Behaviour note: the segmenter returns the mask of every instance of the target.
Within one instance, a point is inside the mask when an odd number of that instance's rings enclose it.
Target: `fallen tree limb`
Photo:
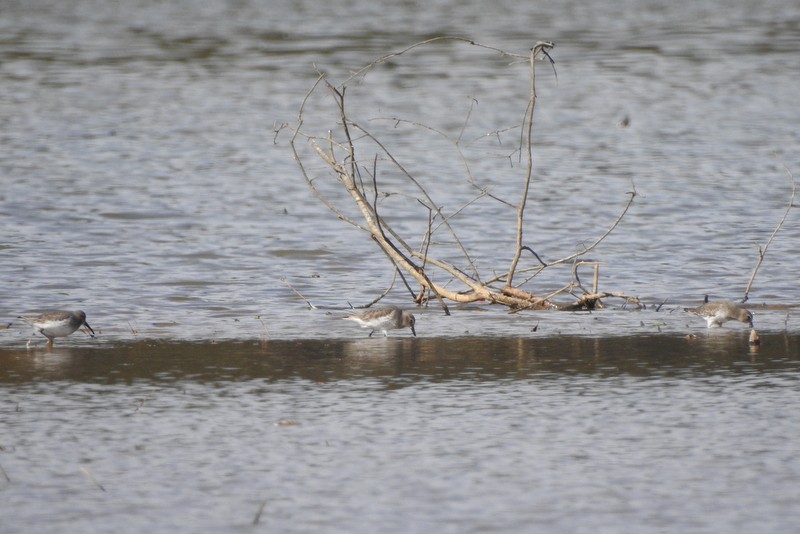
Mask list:
[[[597,270],[591,292],[582,287],[576,271],[577,261],[595,248],[615,230],[633,203],[636,193],[635,186],[623,210],[610,227],[590,245],[563,258],[547,261],[524,240],[525,213],[534,176],[533,155],[533,123],[537,100],[536,83],[536,64],[547,59],[555,70],[550,52],[555,45],[540,41],[525,55],[515,54],[458,37],[437,37],[410,46],[398,52],[381,57],[359,70],[337,85],[320,72],[316,81],[301,103],[291,142],[292,154],[312,194],[342,220],[370,236],[401,276],[414,301],[421,304],[436,298],[445,313],[449,313],[446,301],[465,303],[482,301],[504,305],[513,310],[534,309],[595,309],[601,298],[624,295],[620,293],[598,291]],[[486,188],[480,188],[468,165],[461,143],[472,109],[453,139],[436,129],[412,121],[394,120],[398,123],[405,122],[433,131],[451,141],[458,153],[466,170],[468,184],[479,188],[479,194],[453,211],[446,211],[429,193],[422,179],[411,172],[379,137],[349,115],[346,103],[347,85],[390,59],[445,40],[482,48],[517,61],[526,61],[529,71],[528,96],[520,129],[520,157],[524,154],[526,163],[518,202],[515,206],[490,194]],[[468,245],[459,235],[453,223],[454,218],[467,216],[465,211],[483,198],[494,198],[515,211],[514,247],[508,267],[488,280],[483,279]],[[382,201],[390,195],[384,192],[379,175],[381,162],[386,162],[393,173],[409,185],[413,192],[402,195],[424,209],[424,232],[418,245],[411,246],[412,238],[397,231]],[[300,151],[302,139],[333,176],[352,202],[351,210],[345,210],[340,201],[322,193],[316,182],[323,178],[310,175]],[[307,133],[305,118],[309,101],[322,87],[332,99],[337,117],[336,124],[321,135]],[[521,287],[544,269],[573,262],[573,280],[564,287],[543,297]],[[440,231],[447,234],[458,258],[440,254],[437,245],[445,242],[433,238]],[[537,266],[520,269],[521,256],[528,250],[538,261]],[[573,302],[559,303],[552,299],[562,294],[571,296]],[[514,277],[522,272],[528,277],[521,283],[515,283]],[[366,158],[360,159],[361,152],[371,151]],[[353,206],[360,217],[351,214]]]

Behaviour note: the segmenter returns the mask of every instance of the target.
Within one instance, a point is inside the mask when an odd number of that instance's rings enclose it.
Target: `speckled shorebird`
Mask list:
[[[708,328],[717,327],[721,327],[723,323],[732,320],[736,320],[753,326],[753,316],[751,312],[738,306],[732,302],[727,300],[722,300],[718,301],[707,301],[699,307],[693,308],[683,308],[687,311],[706,319]]]
[[[371,328],[370,338],[375,331],[382,331],[386,337],[389,329],[401,329],[410,327],[413,335],[416,336],[415,327],[415,317],[410,313],[393,306],[374,309],[361,314],[354,314],[343,318],[357,323],[363,328]]]
[[[95,332],[86,321],[86,315],[82,310],[70,311],[54,310],[56,311],[48,311],[36,316],[19,316],[18,318],[30,324],[48,339],[47,345],[53,346],[53,340],[57,337],[65,337],[78,330],[81,326],[85,326],[91,333],[91,337],[95,337]]]

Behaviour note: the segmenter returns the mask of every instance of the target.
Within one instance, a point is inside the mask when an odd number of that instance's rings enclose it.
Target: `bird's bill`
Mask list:
[[[416,336],[415,328],[413,324],[412,323],[410,327],[413,335],[413,336],[417,337]]]
[[[91,333],[91,335],[90,336],[94,338],[95,337],[95,333],[94,331],[89,324],[88,324],[85,320],[83,324]]]

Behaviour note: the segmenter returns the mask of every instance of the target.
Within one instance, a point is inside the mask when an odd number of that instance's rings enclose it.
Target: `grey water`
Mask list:
[[[768,249],[748,296],[762,344],[753,348],[741,323],[712,330],[682,309],[709,297],[741,300],[760,252],[786,212],[800,158],[800,6],[793,2],[530,2],[374,1],[48,2],[43,0],[0,5],[0,277],[0,417],[0,532],[68,531],[497,532],[784,532],[798,529],[798,367],[797,212],[792,208]],[[451,220],[482,278],[506,271],[513,255],[515,211],[518,202],[525,164],[519,153],[519,129],[530,89],[528,65],[492,49],[526,56],[536,41],[552,40],[554,67],[539,61],[533,134],[534,170],[526,215],[525,242],[549,262],[583,249],[611,227],[635,190],[634,202],[613,232],[588,256],[600,263],[600,289],[636,296],[641,307],[613,298],[593,313],[524,312],[513,314],[486,303],[452,307],[448,317],[435,304],[415,309],[418,338],[405,331],[374,338],[341,317],[349,307],[366,305],[391,286],[385,301],[413,309],[408,293],[368,235],[341,221],[310,192],[289,145],[301,105],[322,71],[335,86],[375,59],[436,36],[460,36],[486,47],[445,40],[407,51],[346,82],[350,117],[385,142]],[[415,245],[421,244],[429,216],[395,168],[383,156],[376,161],[383,214]],[[16,316],[51,308],[84,309],[97,338],[77,332],[50,348]],[[320,86],[305,103],[302,132],[320,138],[337,128],[334,104]],[[304,167],[320,190],[351,216],[353,208],[305,137],[300,143]],[[524,287],[541,295],[556,291],[572,280],[571,266],[548,268]],[[463,264],[443,232],[434,246]]]

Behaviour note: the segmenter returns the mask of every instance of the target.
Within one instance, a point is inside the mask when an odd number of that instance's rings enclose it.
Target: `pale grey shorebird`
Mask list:
[[[732,302],[727,300],[722,300],[718,301],[708,301],[696,308],[683,308],[687,311],[706,319],[708,328],[721,327],[723,323],[732,320],[736,320],[748,324],[753,328],[753,316],[751,312],[738,306]]]
[[[53,340],[57,337],[65,337],[78,330],[81,326],[85,326],[91,333],[91,337],[95,337],[95,332],[86,321],[86,315],[82,310],[70,311],[54,310],[56,311],[48,311],[36,316],[19,316],[18,318],[31,325],[44,336],[48,338],[47,345],[53,346]]]
[[[360,314],[353,314],[343,318],[357,323],[363,328],[371,328],[370,338],[375,331],[382,331],[384,336],[388,336],[387,331],[391,329],[401,329],[410,327],[413,335],[416,336],[415,327],[415,317],[409,312],[405,311],[391,305],[390,307],[378,308],[370,310]]]

